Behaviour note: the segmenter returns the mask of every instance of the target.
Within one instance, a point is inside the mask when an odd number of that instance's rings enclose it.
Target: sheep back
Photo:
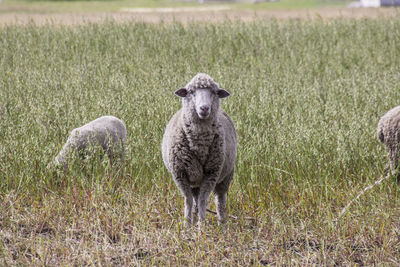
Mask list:
[[[389,148],[392,149],[396,148],[398,146],[400,139],[400,106],[397,106],[389,111],[381,117],[378,123],[377,130],[377,138]]]
[[[81,156],[90,154],[89,148],[93,146],[94,147],[100,146],[104,152],[108,153],[109,157],[114,157],[123,158],[127,133],[125,124],[119,119],[113,116],[103,116],[71,131],[67,141],[56,158],[55,161],[56,164],[65,163],[66,158],[72,155],[72,153],[76,152]]]

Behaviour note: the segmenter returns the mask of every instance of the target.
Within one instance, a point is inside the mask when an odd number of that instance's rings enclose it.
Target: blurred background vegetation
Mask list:
[[[268,1],[260,1],[246,0],[230,1],[206,0],[201,5],[198,0],[3,0],[0,4],[0,12],[29,12],[38,11],[47,13],[56,12],[74,12],[99,11],[103,12],[110,11],[119,11],[123,8],[151,8],[174,7],[218,6],[225,6],[231,9],[242,10],[257,10],[280,9],[295,9],[325,7],[345,7],[350,2],[347,0],[290,0]]]

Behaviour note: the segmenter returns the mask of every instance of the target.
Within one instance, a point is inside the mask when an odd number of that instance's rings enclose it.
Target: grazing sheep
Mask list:
[[[201,222],[205,221],[207,201],[211,191],[214,191],[217,214],[219,222],[224,222],[226,218],[226,197],[229,186],[233,178],[237,143],[236,132],[232,121],[226,113],[220,109],[220,98],[228,97],[229,93],[218,86],[210,76],[206,74],[198,73],[185,87],[176,91],[174,94],[182,98],[182,108],[172,117],[165,130],[162,143],[162,155],[165,166],[171,173],[176,184],[184,198],[184,215],[188,226],[196,222],[197,218],[192,218],[193,200],[195,205],[194,209]]]
[[[73,130],[72,131],[66,142],[57,156],[49,166],[50,167],[53,165],[58,166],[62,164],[66,169],[68,165],[68,160],[76,154],[83,158],[90,155],[92,151],[90,150],[100,146],[104,152],[108,154],[109,158],[112,162],[115,160],[122,160],[124,156],[125,145],[127,132],[124,123],[119,119],[113,116],[103,116],[92,121],[80,127]]]
[[[380,119],[378,123],[377,132],[377,137],[385,146],[388,152],[389,162],[385,171],[391,170],[392,175],[396,174],[396,171],[398,171],[398,165],[400,153],[400,105],[388,111],[385,115],[383,115]],[[400,183],[400,173],[397,173],[397,178]]]

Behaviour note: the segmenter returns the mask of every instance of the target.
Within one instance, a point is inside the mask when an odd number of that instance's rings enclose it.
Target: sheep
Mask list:
[[[66,142],[59,153],[55,158],[48,166],[49,167],[63,165],[65,169],[67,169],[69,160],[75,155],[79,155],[82,159],[91,154],[91,149],[100,148],[106,153],[107,153],[112,164],[114,160],[118,160],[122,161],[124,157],[126,137],[127,133],[125,124],[119,119],[113,116],[102,116],[76,129],[72,130]]]
[[[167,125],[162,139],[162,156],[164,164],[173,177],[174,181],[184,198],[184,210],[185,224],[189,226],[197,222],[199,217],[199,228],[205,220],[207,201],[210,194],[214,190],[218,222],[223,223],[226,219],[226,199],[229,186],[233,178],[237,146],[237,137],[233,122],[230,118],[220,107],[220,99],[231,95],[223,89],[207,74],[199,73],[183,88],[176,90],[175,95],[182,98],[182,108],[175,113]],[[195,216],[192,215],[193,201]]]
[[[384,144],[388,153],[389,161],[386,165],[382,176],[372,184],[366,187],[342,209],[338,216],[336,220],[340,219],[350,206],[364,194],[369,190],[380,184],[384,181],[391,177],[391,175],[397,175],[397,181],[400,182],[400,173],[398,169],[398,164],[400,153],[400,106],[397,106],[389,111],[381,117],[378,123],[376,134],[378,140]]]
[[[398,165],[400,153],[400,106],[397,106],[389,111],[381,117],[378,123],[377,130],[377,136],[378,140],[384,144],[388,153],[389,161],[385,168],[385,172],[389,172],[389,167],[392,175],[395,175],[398,170]],[[400,174],[398,171],[397,175],[397,179],[400,183]]]

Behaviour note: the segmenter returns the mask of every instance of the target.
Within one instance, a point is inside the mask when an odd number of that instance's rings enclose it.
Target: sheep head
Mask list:
[[[183,88],[178,89],[175,94],[183,99],[183,107],[192,117],[196,117],[202,120],[213,118],[219,108],[220,99],[227,97],[230,95],[227,91],[219,87],[209,75],[201,73],[199,73]]]

